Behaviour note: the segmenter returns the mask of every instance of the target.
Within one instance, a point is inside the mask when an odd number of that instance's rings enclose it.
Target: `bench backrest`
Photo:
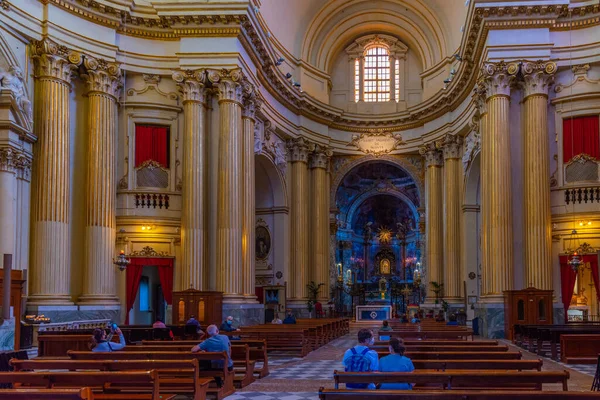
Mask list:
[[[541,391],[463,391],[456,390],[446,391],[403,391],[400,396],[399,391],[387,390],[343,390],[327,389],[321,388],[319,391],[319,400],[389,400],[429,400],[433,399],[440,400],[504,400],[508,399],[513,400],[600,400],[600,393],[596,392],[573,392]]]
[[[540,371],[544,362],[540,359],[535,360],[412,360],[415,369],[420,370],[478,370],[536,370]]]
[[[15,400],[23,399],[26,400],[92,400],[93,396],[90,388],[71,389],[4,389],[0,390],[0,399]]]
[[[22,360],[12,359],[10,363],[16,371],[31,370],[87,370],[110,371],[152,370],[162,371],[190,369],[198,370],[198,360],[105,360],[73,360],[67,359],[51,360],[42,359]]]

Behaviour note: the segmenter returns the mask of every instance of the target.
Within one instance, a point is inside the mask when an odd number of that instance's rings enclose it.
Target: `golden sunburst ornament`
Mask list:
[[[385,227],[380,227],[382,228],[379,228],[377,236],[380,243],[388,244],[391,242],[392,236],[392,231]]]

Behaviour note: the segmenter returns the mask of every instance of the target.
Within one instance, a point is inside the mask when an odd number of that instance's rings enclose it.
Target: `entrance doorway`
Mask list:
[[[129,323],[132,325],[151,325],[158,319],[165,320],[167,304],[164,297],[159,275],[158,268],[154,266],[143,266],[138,291],[132,308],[129,312]]]

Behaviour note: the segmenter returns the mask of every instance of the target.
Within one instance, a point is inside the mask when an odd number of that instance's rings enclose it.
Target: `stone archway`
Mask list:
[[[469,164],[468,168],[465,175],[464,186],[463,225],[463,236],[462,240],[465,268],[465,272],[466,292],[467,296],[475,296],[479,297],[481,293],[481,241],[480,184],[481,154],[477,153]],[[473,310],[467,309],[468,318],[473,318],[475,314]],[[475,249],[471,244],[476,243]]]

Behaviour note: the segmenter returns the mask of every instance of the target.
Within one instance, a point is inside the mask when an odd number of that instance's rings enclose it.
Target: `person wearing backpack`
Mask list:
[[[359,344],[346,351],[343,358],[343,363],[345,368],[345,372],[363,372],[378,371],[379,361],[377,352],[368,348],[374,344],[375,340],[372,330],[366,329],[361,329],[358,333],[358,340]],[[345,388],[358,389],[375,389],[374,383],[366,384],[359,384],[347,383]]]

